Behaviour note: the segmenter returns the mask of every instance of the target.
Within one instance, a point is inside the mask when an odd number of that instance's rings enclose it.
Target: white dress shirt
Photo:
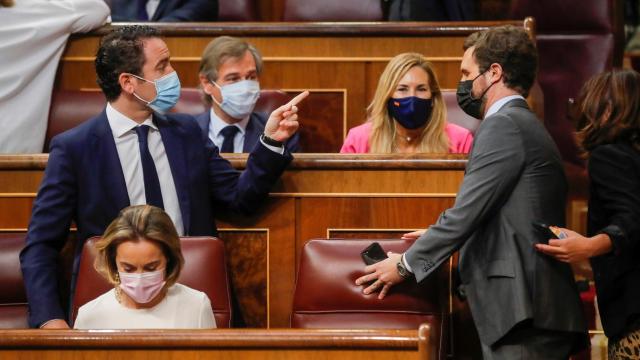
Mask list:
[[[42,153],[54,81],[60,58],[70,33],[87,32],[104,24],[109,14],[109,9],[103,0],[16,0],[14,7],[0,7],[0,153]]]
[[[222,129],[230,125],[238,127],[239,131],[235,134],[234,141],[234,153],[243,153],[246,130],[246,128],[250,119],[250,115],[246,118],[234,124],[228,124],[217,116],[212,108],[210,110],[209,137],[214,144],[220,149],[224,141],[224,137],[221,133]],[[280,147],[269,145],[263,142],[262,139],[258,139],[262,144],[270,150],[279,154],[284,154],[284,145]]]
[[[134,128],[140,125],[116,110],[108,103],[106,109],[107,118],[113,135],[124,176],[128,194],[131,205],[137,205],[146,204],[146,199],[142,165],[137,136]],[[179,235],[185,235],[184,226],[176,189],[167,155],[158,129],[150,117],[141,124],[149,125],[148,142],[149,150],[155,165],[159,180],[165,212],[169,215],[173,222]]]
[[[216,324],[210,300],[206,294],[181,284],[175,284],[168,289],[164,299],[152,308],[144,309],[133,309],[122,306],[117,300],[113,289],[80,307],[74,326],[75,329],[200,329],[215,328]]]
[[[161,0],[148,0],[146,5],[145,8],[147,12],[148,16],[148,19],[152,19],[159,5],[160,1]]]
[[[240,130],[235,135],[233,143],[234,149],[233,153],[242,153],[243,150],[246,128],[250,118],[249,116],[234,124],[228,124],[217,116],[212,108],[210,110],[209,137],[216,146],[220,149],[224,141],[224,137],[221,133],[222,129],[230,125],[235,126]]]

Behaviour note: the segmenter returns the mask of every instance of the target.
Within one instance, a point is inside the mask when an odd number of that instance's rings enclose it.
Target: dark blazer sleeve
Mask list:
[[[279,154],[270,150],[259,142],[248,156],[245,170],[240,172],[233,168],[230,163],[219,155],[219,150],[203,132],[198,128],[191,129],[199,133],[204,144],[207,161],[208,185],[214,202],[234,211],[244,214],[250,214],[255,212],[260,204],[268,195],[271,188],[279,178],[293,157],[285,148],[285,154]]]
[[[161,2],[152,19],[153,21],[168,22],[173,22],[206,21],[215,21],[218,17],[218,0],[196,0],[176,1],[174,0],[169,2],[165,8]]]
[[[466,169],[465,175],[453,207],[443,212],[436,223],[408,249],[405,256],[415,275],[417,281],[421,281],[431,273],[469,238],[480,224],[484,222],[504,204],[518,180],[525,163],[525,155],[520,130],[510,117],[498,113],[487,119],[476,135],[474,147]]]
[[[20,254],[20,260],[29,306],[29,325],[36,328],[50,319],[65,319],[65,314],[59,301],[60,297],[58,290],[58,255],[67,240],[69,227],[73,217],[77,201],[75,172],[71,155],[64,141],[58,136],[53,139],[51,144],[49,158],[43,179],[34,204],[26,240],[26,245]]]
[[[611,238],[613,245],[613,251],[627,266],[638,261],[634,256],[624,256],[633,254],[638,245],[637,243],[640,238],[640,170],[637,166],[639,160],[633,158],[630,151],[624,151],[622,145],[605,145],[597,148],[591,153],[588,165],[592,191],[600,201],[599,206],[604,209],[604,213],[609,214],[609,224],[601,229],[590,229],[598,233],[607,233]]]

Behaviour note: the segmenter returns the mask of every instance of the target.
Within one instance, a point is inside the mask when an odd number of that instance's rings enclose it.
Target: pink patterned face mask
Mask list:
[[[118,272],[120,279],[120,288],[131,298],[138,304],[144,304],[150,302],[162,289],[165,284],[164,277],[165,269],[161,269],[153,272],[135,273]]]

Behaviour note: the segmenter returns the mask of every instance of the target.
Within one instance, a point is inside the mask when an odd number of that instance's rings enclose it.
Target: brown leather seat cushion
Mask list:
[[[230,328],[231,311],[230,291],[226,266],[224,243],[217,238],[205,237],[181,237],[181,244],[183,255],[185,259],[185,265],[177,282],[206,293],[211,301],[217,327],[222,328]],[[101,275],[96,272],[93,266],[96,254],[94,243],[99,238],[91,238],[85,242],[82,253],[79,270],[73,302],[73,312],[71,317],[74,322],[79,307],[108,291],[111,287]]]

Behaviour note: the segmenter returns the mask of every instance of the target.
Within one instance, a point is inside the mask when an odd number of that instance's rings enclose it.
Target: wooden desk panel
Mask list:
[[[421,360],[434,359],[430,329],[426,323],[417,330],[295,330],[288,329],[270,330],[169,330],[89,331],[61,330],[0,330],[0,359],[39,360],[68,359],[80,360],[91,359],[117,360],[146,359],[172,360],[221,359],[229,360],[242,359],[273,359],[283,360],[304,358],[317,360],[334,359],[396,359],[400,360],[411,359]]]

